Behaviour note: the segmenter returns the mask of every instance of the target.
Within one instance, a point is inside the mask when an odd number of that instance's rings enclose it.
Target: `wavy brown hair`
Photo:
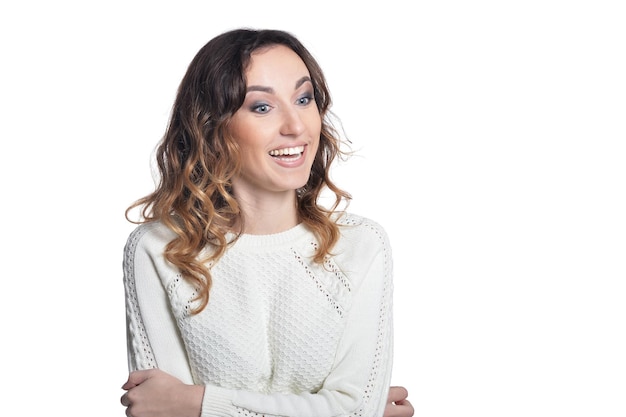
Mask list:
[[[197,288],[198,313],[207,306],[212,280],[209,265],[217,261],[224,253],[230,243],[227,236],[232,231],[237,236],[242,232],[232,228],[243,223],[240,208],[232,193],[232,180],[240,171],[240,155],[238,143],[229,133],[229,124],[233,116],[243,104],[246,93],[245,73],[254,50],[274,45],[285,45],[295,52],[303,61],[309,71],[314,90],[315,101],[322,119],[319,147],[306,185],[297,191],[298,197],[297,211],[300,219],[315,235],[318,241],[318,249],[314,258],[315,262],[322,263],[339,238],[339,229],[332,216],[341,204],[350,202],[350,195],[336,186],[330,179],[329,171],[333,161],[348,154],[340,148],[342,142],[332,122],[331,99],[323,72],[309,51],[290,33],[277,30],[236,29],[219,35],[202,47],[191,62],[180,84],[166,131],[156,150],[156,161],[160,178],[155,191],[133,203],[126,211],[126,218],[134,224],[161,221],[177,235],[166,247],[164,257],[179,269],[183,276]],[[328,209],[318,202],[325,187],[334,194],[334,201]],[[142,220],[130,220],[129,211],[139,207]],[[212,248],[203,257],[199,256],[207,246]]]

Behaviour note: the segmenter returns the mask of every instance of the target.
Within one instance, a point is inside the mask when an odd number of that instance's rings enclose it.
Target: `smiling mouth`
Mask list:
[[[305,146],[298,146],[286,148],[276,149],[269,152],[269,155],[276,158],[285,159],[296,159],[301,156],[304,150]]]

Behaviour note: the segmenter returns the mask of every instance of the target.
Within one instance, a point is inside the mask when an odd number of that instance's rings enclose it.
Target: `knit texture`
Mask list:
[[[389,244],[384,230],[375,222],[355,215],[344,215],[341,220],[341,239],[322,266],[311,261],[318,244],[304,225],[273,235],[243,235],[211,269],[213,282],[208,306],[199,314],[193,316],[195,290],[162,255],[164,247],[173,236],[160,222],[139,226],[129,237],[125,250],[124,267],[127,313],[129,366],[130,370],[159,367],[189,382],[206,385],[202,416],[381,416],[385,405],[392,364],[392,264]]]

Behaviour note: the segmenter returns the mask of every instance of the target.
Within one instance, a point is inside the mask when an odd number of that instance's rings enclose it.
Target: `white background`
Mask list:
[[[388,230],[394,248],[395,270],[396,355],[393,382],[408,386],[417,416],[626,416],[626,286],[625,282],[626,214],[626,16],[618,1],[386,1],[381,2],[211,1],[4,2],[0,9],[0,176],[2,195],[2,394],[0,414],[84,416],[124,416],[118,401],[126,374],[125,331],[121,260],[123,245],[133,226],[124,221],[124,208],[151,190],[150,156],[165,127],[175,91],[190,60],[204,43],[224,30],[242,26],[278,28],[292,31],[308,46],[326,71],[337,112],[358,155],[336,169],[336,181],[355,196],[351,210],[378,220]]]

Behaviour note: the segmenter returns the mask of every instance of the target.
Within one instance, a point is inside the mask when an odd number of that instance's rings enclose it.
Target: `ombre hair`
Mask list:
[[[297,191],[298,198],[297,209],[299,218],[314,234],[319,242],[314,261],[321,264],[329,254],[339,237],[339,228],[332,215],[344,203],[349,203],[351,196],[331,182],[329,172],[332,162],[348,154],[339,147],[342,143],[331,119],[331,99],[324,75],[319,65],[302,43],[289,33],[277,30],[236,29],[219,35],[202,47],[191,62],[180,84],[166,131],[156,150],[156,161],[160,177],[155,191],[133,203],[126,211],[126,218],[135,224],[160,221],[177,235],[166,247],[164,257],[179,269],[183,277],[197,288],[198,313],[207,306],[212,280],[209,265],[218,261],[232,241],[228,236],[238,236],[242,231],[234,229],[243,225],[242,212],[232,192],[232,180],[241,170],[240,148],[229,132],[229,125],[234,115],[243,104],[246,94],[246,71],[254,51],[274,45],[284,45],[294,51],[306,65],[313,85],[315,101],[322,120],[319,145],[307,184]],[[320,203],[320,197],[325,188],[334,194],[334,200],[328,208]],[[139,207],[142,220],[130,220],[129,211]]]

